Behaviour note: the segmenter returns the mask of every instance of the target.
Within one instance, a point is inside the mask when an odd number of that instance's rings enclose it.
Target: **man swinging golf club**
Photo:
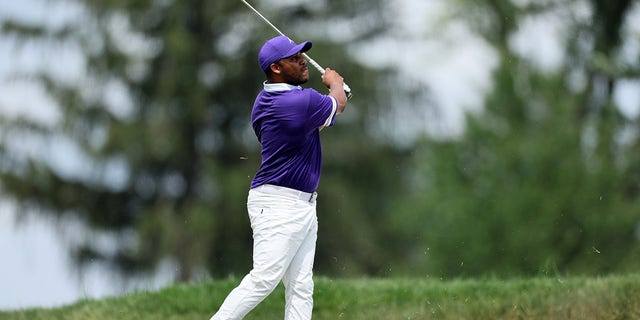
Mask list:
[[[262,147],[262,159],[260,167],[251,184],[247,202],[247,208],[253,234],[253,268],[227,297],[212,320],[241,319],[273,291],[281,280],[285,287],[285,319],[311,319],[313,304],[313,266],[317,235],[316,199],[322,163],[321,154],[320,130],[333,125],[335,116],[343,112],[347,103],[343,79],[336,71],[326,68],[321,82],[331,90],[327,96],[313,89],[299,87],[310,79],[307,60],[301,55],[312,47],[312,43],[308,41],[297,44],[285,36],[279,36],[266,41],[259,52],[258,61],[266,76],[263,89],[258,95],[253,106],[251,118],[254,131]]]

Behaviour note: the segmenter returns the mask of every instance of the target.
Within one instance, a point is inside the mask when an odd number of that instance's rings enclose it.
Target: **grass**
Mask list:
[[[430,279],[333,279],[321,277],[316,279],[314,319],[347,319],[351,320],[366,319],[523,319],[640,319],[640,274],[594,278],[584,277],[514,279],[507,280],[493,279],[438,280]],[[121,297],[98,300],[84,300],[64,307],[49,309],[31,309],[11,311],[0,311],[0,319],[26,319],[103,320],[108,319],[129,320],[161,319],[166,320],[209,319],[231,289],[238,283],[239,278],[197,284],[173,286],[156,292],[138,292]],[[247,320],[283,319],[284,292],[281,286],[247,316]]]

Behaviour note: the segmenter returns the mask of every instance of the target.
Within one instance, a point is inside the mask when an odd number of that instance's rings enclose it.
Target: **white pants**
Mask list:
[[[247,206],[254,240],[253,253],[253,269],[247,274],[236,288],[232,290],[211,320],[241,319],[253,309],[275,289],[281,280],[285,287],[285,319],[311,319],[313,304],[313,291],[314,287],[312,270],[314,260],[318,226],[316,212],[315,194],[311,199],[297,195],[298,191],[282,187],[268,186],[269,189],[256,188],[249,191]]]

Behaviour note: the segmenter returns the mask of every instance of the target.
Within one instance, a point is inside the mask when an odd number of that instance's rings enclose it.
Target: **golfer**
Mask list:
[[[312,48],[312,43],[308,41],[297,44],[285,36],[279,36],[266,41],[259,52],[258,63],[267,76],[263,89],[258,95],[253,106],[252,119],[253,128],[262,148],[262,161],[257,173],[252,181],[248,196],[247,207],[253,235],[253,268],[227,297],[212,320],[241,319],[271,293],[282,280],[285,287],[285,319],[311,319],[313,304],[313,267],[318,227],[316,212],[316,200],[322,162],[321,155],[320,130],[333,125],[335,116],[343,112],[348,101],[343,88],[343,79],[337,72],[327,68],[321,82],[331,90],[327,96],[313,89],[299,87],[310,79],[307,62],[301,54]]]

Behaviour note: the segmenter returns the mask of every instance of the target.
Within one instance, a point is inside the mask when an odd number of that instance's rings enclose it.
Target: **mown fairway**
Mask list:
[[[640,319],[640,275],[628,275],[597,278],[579,277],[559,278],[459,280],[442,281],[431,279],[340,279],[316,278],[314,319],[470,319]],[[82,301],[72,305],[54,309],[36,309],[6,312],[0,312],[0,319],[67,319],[71,320],[136,319],[197,319],[204,320],[209,318],[232,288],[238,283],[239,278],[193,285],[184,285],[167,288],[158,292],[141,292],[118,298]],[[283,290],[280,286],[274,293],[245,319],[283,319]]]

